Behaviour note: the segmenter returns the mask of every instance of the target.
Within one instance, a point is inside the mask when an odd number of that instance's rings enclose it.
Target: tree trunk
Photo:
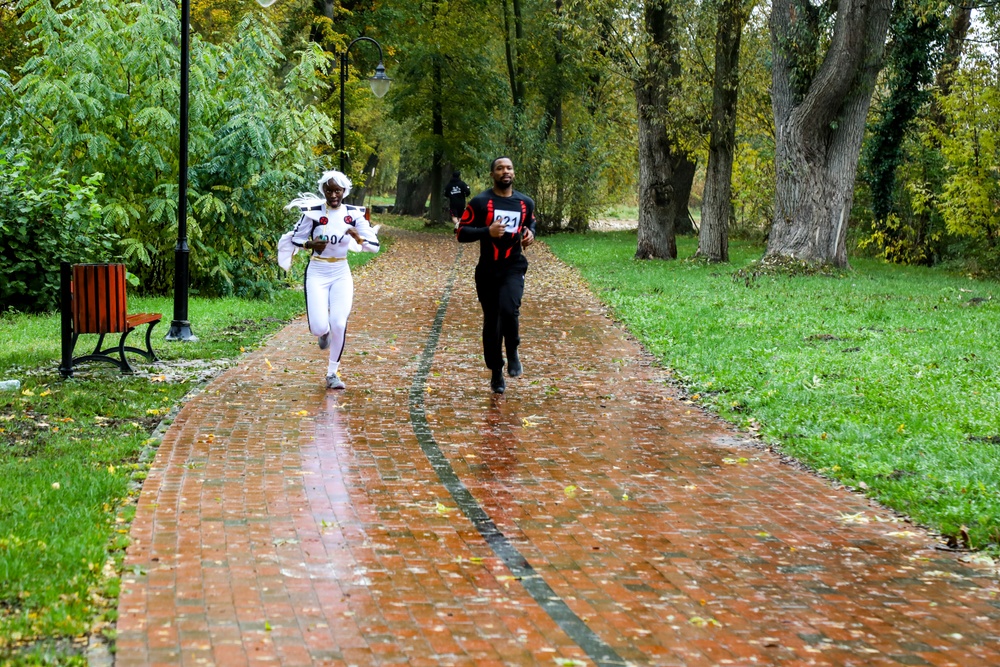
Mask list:
[[[650,117],[654,104],[649,89],[640,89],[637,93],[639,117],[639,211],[636,259],[676,259],[677,255],[674,225],[676,214],[676,200],[673,194],[671,145],[661,118]]]
[[[349,197],[345,199],[347,203],[360,206],[364,204],[364,200],[372,182],[379,162],[378,146],[368,157],[363,172],[365,176],[365,184],[357,187],[353,188]]]
[[[568,225],[569,230],[575,232],[584,232],[589,231],[589,211],[586,206],[583,206],[583,197],[574,199],[570,206],[570,215]]]
[[[672,150],[672,142],[666,131],[665,121],[679,68],[678,48],[675,34],[676,20],[670,0],[649,0],[644,7],[644,21],[649,40],[645,70],[636,85],[636,94],[639,125],[639,212],[636,259],[676,259],[677,254],[674,224],[677,212],[677,199],[673,187],[675,159]]]
[[[689,209],[690,196],[697,167],[697,163],[690,159],[690,155],[685,152],[675,152],[675,166],[673,172],[673,190],[676,194],[676,211],[674,221],[674,229],[675,235],[682,235],[693,234],[695,231]]]
[[[877,119],[869,125],[869,137],[864,148],[863,159],[863,178],[867,181],[870,189],[872,215],[876,225],[884,223],[893,212],[896,189],[896,172],[904,160],[903,144],[907,131],[931,95],[930,85],[934,73],[932,69],[932,48],[943,36],[940,21],[935,13],[927,16],[923,6],[913,2],[899,1],[893,11],[883,87],[888,89],[888,94],[884,95],[879,109],[871,115]]]
[[[552,116],[555,128],[557,149],[556,192],[555,203],[551,216],[557,230],[562,228],[565,208],[566,178],[563,150],[563,46],[563,32],[561,26],[557,31],[556,40],[554,45],[555,83],[552,88],[549,104],[549,112]],[[562,0],[555,0],[555,11],[557,22],[562,20]]]
[[[520,76],[520,70],[518,64],[518,56],[517,49],[519,45],[511,34],[509,17],[508,0],[504,0],[503,4],[504,34],[505,55],[512,97],[512,103],[515,109],[520,109],[523,105],[523,82]],[[519,0],[513,0],[516,22],[520,23],[520,11]],[[517,32],[519,38],[521,29],[518,25]]]
[[[736,143],[735,139],[739,78],[739,53],[743,26],[746,20],[743,0],[724,0],[719,10],[715,46],[712,116],[710,122],[709,154],[706,170],[706,181],[702,207],[697,256],[703,257],[712,262],[728,262],[728,234],[729,220],[732,209],[731,189],[732,170]]]
[[[523,102],[525,98],[525,83],[523,75],[524,61],[520,58],[521,48],[524,43],[524,32],[521,5],[521,0],[511,0],[514,18],[514,33],[515,43],[514,52],[515,66],[517,74],[516,84],[517,88],[517,97],[519,101],[518,106],[523,106]]]
[[[809,8],[802,0],[773,0],[771,22],[773,52],[772,95],[776,133],[776,188],[774,216],[765,257],[792,258],[816,264],[847,265],[846,234],[866,117],[881,62],[892,0],[842,0],[838,6],[833,35],[821,66],[811,81],[801,83],[804,69],[793,49],[797,35],[802,32]]]
[[[432,130],[434,139],[434,148],[431,168],[429,221],[433,224],[443,224],[443,186],[442,175],[444,158],[443,151],[444,142],[443,129],[443,102],[442,77],[440,61],[435,59],[433,70]]]
[[[931,117],[939,129],[944,130],[947,122],[939,104],[939,99],[949,94],[954,74],[959,64],[964,48],[965,39],[971,24],[972,5],[957,4],[952,7],[951,19],[948,39],[943,58],[935,78],[935,86],[938,92],[932,100]]]
[[[396,196],[393,212],[397,214],[421,217],[425,214],[426,203],[430,190],[431,177],[429,172],[422,175],[407,177],[401,168],[397,177]]]

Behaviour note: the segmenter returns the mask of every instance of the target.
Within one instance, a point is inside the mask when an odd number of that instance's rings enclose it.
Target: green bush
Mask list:
[[[6,156],[0,156],[0,308],[33,311],[54,309],[58,304],[59,266],[61,261],[80,262],[107,261],[114,252],[117,236],[104,228],[101,219],[102,210],[96,199],[98,186],[103,176],[99,173],[82,179],[82,183],[68,183],[60,171],[39,174],[33,170],[31,160],[24,152],[13,152]]]

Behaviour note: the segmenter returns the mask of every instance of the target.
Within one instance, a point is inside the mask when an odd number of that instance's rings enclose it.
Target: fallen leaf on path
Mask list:
[[[962,562],[975,565],[981,565],[989,567],[996,565],[999,563],[989,556],[984,554],[974,554],[958,558]]]

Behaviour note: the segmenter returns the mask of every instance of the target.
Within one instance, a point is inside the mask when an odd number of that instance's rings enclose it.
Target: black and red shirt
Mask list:
[[[531,198],[515,190],[510,197],[499,196],[490,188],[471,199],[465,209],[456,231],[458,242],[480,242],[480,264],[494,264],[498,266],[514,262],[522,257],[521,236],[524,229],[529,229],[535,234],[534,202]],[[504,232],[500,238],[491,237],[488,227],[498,218],[505,226]]]

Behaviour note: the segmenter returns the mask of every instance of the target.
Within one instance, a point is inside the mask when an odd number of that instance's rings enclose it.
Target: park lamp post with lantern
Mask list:
[[[193,342],[198,340],[192,332],[188,317],[189,259],[190,251],[187,239],[187,193],[188,171],[189,107],[190,20],[190,0],[180,0],[181,11],[180,88],[178,209],[177,213],[178,225],[178,237],[175,248],[174,303],[173,318],[165,340],[171,341],[176,340]],[[271,6],[277,0],[256,0],[264,8]]]
[[[340,171],[346,174],[345,125],[345,85],[348,75],[348,54],[351,46],[360,41],[368,41],[374,43],[379,50],[379,62],[375,69],[375,75],[369,78],[370,87],[374,95],[378,98],[382,98],[387,94],[392,80],[386,74],[383,62],[383,53],[381,45],[373,38],[366,36],[362,36],[352,40],[340,55],[340,132],[339,137]]]

